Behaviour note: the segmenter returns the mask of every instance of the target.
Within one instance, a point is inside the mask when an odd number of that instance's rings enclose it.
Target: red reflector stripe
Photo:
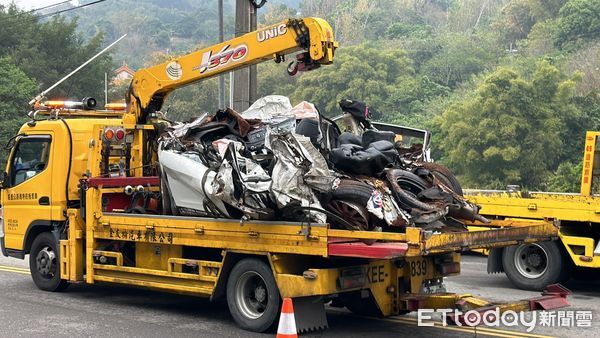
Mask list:
[[[387,259],[406,256],[405,255],[408,249],[408,243],[375,243],[368,245],[362,242],[348,242],[346,243],[328,243],[328,251],[329,255],[334,256],[356,257],[365,258]]]

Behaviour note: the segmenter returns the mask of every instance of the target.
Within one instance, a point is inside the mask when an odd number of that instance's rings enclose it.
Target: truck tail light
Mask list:
[[[114,131],[114,130],[110,128],[106,128],[103,135],[105,140],[110,141],[112,141],[114,137],[115,132]]]
[[[365,269],[358,267],[350,268],[341,270],[337,282],[337,287],[342,290],[356,288],[360,288],[366,285],[367,280],[366,273]]]
[[[125,131],[122,129],[118,129],[115,133],[116,140],[120,141],[121,140],[125,137]]]
[[[460,263],[456,262],[446,262],[438,265],[439,272],[443,275],[451,274],[460,272]]]

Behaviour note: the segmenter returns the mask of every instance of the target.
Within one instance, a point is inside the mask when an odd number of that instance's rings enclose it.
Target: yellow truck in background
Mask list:
[[[545,285],[565,281],[571,277],[573,269],[600,269],[600,195],[594,193],[598,187],[600,172],[600,132],[586,132],[580,193],[527,192],[516,189],[510,189],[506,191],[464,189],[465,196],[472,202],[481,206],[481,213],[492,221],[492,225],[472,224],[470,230],[481,230],[493,228],[506,228],[523,226],[539,220],[554,222],[559,228],[558,238],[554,241],[541,243],[525,243],[515,246],[490,250],[488,260],[488,273],[504,272],[514,285],[522,289],[541,290]]]
[[[261,333],[276,324],[283,297],[293,298],[298,330],[326,327],[324,304],[331,302],[333,306],[344,306],[354,312],[377,316],[397,315],[423,308],[458,308],[464,311],[497,305],[468,296],[445,292],[442,278],[460,273],[460,252],[472,248],[490,248],[548,240],[557,236],[557,228],[550,222],[538,221],[525,227],[454,233],[438,233],[411,226],[400,233],[335,229],[328,223],[200,217],[150,212],[164,195],[165,186],[158,174],[156,138],[165,119],[160,109],[167,95],[176,88],[235,69],[273,59],[280,62],[288,53],[303,52],[289,71],[313,69],[332,62],[337,45],[330,25],[319,18],[289,19],[259,31],[250,33],[137,72],[133,78],[126,105],[108,105],[102,110],[95,109],[93,102],[37,101],[30,117],[13,140],[7,166],[2,178],[0,240],[3,255],[22,259],[28,254],[32,279],[39,289],[58,292],[72,283],[111,283],[226,300],[233,318],[241,328]],[[498,306],[500,311],[548,309],[566,305],[567,290],[554,285],[541,297]],[[146,197],[140,205],[134,191]]]

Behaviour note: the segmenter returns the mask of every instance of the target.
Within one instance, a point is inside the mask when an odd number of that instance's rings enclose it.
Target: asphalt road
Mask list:
[[[60,293],[43,292],[35,288],[26,270],[26,262],[2,257],[0,261],[0,337],[62,336],[157,337],[217,336],[236,337],[267,337],[273,334],[254,334],[238,329],[230,318],[226,303],[211,303],[204,299],[124,287],[104,285],[72,285],[67,291]],[[547,335],[564,337],[595,336],[600,330],[596,316],[600,315],[600,282],[571,282],[567,284],[574,292],[570,299],[572,307],[567,310],[591,310],[594,316],[591,327],[543,327],[539,325],[528,335],[522,327],[484,328],[437,327],[431,328],[417,327],[415,314],[384,319],[375,319],[356,316],[336,309],[328,309],[329,330],[309,334],[310,336],[369,337],[398,336],[425,337],[454,337],[485,336],[508,337],[516,335],[532,337]],[[468,293],[496,301],[513,301],[539,295],[534,292],[515,290],[504,275],[487,275],[485,268],[485,257],[467,256],[463,258],[461,275],[446,279],[447,289],[453,292]]]

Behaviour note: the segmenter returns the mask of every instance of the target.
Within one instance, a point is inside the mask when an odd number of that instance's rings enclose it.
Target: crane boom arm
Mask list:
[[[299,70],[311,70],[322,64],[332,64],[335,50],[339,44],[334,40],[332,27],[324,20],[319,18],[305,18],[301,19],[288,19],[282,22],[188,54],[154,66],[138,70],[134,75],[130,90],[129,113],[135,116],[137,123],[145,123],[148,114],[160,110],[165,98],[171,91],[192,83],[251,65],[274,59],[281,62],[284,55],[304,50],[299,59]]]

